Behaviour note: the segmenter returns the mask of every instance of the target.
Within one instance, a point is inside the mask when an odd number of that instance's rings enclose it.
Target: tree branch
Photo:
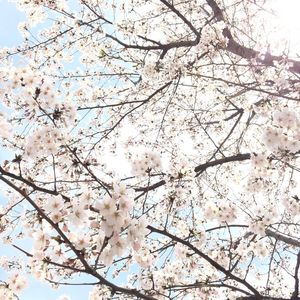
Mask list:
[[[0,176],[0,180],[4,182],[14,190],[25,198],[34,208],[40,216],[42,218],[50,224],[53,228],[60,236],[63,240],[70,248],[85,268],[84,272],[95,277],[95,278],[99,279],[100,283],[110,287],[113,292],[117,292],[125,294],[130,295],[136,296],[137,298],[149,300],[156,300],[156,298],[147,295],[142,293],[135,289],[130,289],[121,287],[114,284],[106,279],[94,270],[88,263],[85,259],[83,255],[78,251],[72,243],[59,227],[58,225],[54,223],[30,197],[24,192],[14,184],[1,175]]]
[[[224,164],[225,163],[239,161],[249,160],[250,158],[250,153],[246,153],[244,154],[239,154],[231,156],[216,160],[204,163],[194,168],[194,170],[197,174],[196,173],[196,177],[203,173],[207,168],[215,166]],[[135,188],[136,193],[137,192],[145,192],[153,190],[166,184],[166,180],[161,180],[150,186],[146,187]]]
[[[274,231],[268,228],[265,231],[265,232],[267,236],[275,238],[277,240],[281,241],[285,243],[293,246],[298,247],[300,248],[300,240],[295,239],[277,231]]]
[[[189,21],[172,5],[167,1],[165,0],[159,0],[166,6],[180,18],[194,33],[196,36],[199,43],[200,39],[201,33],[197,31],[197,29],[192,25],[190,21]]]
[[[238,277],[233,274],[229,271],[227,270],[207,255],[202,252],[197,248],[191,244],[191,243],[176,236],[170,233],[165,230],[158,229],[148,224],[147,228],[152,232],[154,232],[165,236],[170,238],[170,239],[188,247],[188,248],[192,250],[216,269],[221,272],[229,278],[243,285],[249,289],[257,298],[257,299],[261,299],[261,296],[259,292],[251,285],[245,280]]]
[[[300,252],[299,250],[297,257],[297,262],[296,264],[294,276],[295,280],[295,286],[294,291],[292,295],[291,299],[294,300],[298,299],[299,291],[299,278],[298,274],[300,265]]]
[[[292,63],[292,66],[288,68],[290,72],[291,71],[296,73],[300,73],[300,61],[296,61],[291,59],[287,59],[281,56],[274,56],[269,53],[265,53],[264,58],[260,58],[261,53],[255,50],[242,45],[235,41],[228,27],[223,29],[223,34],[228,40],[228,44],[224,49],[236,55],[249,60],[254,59],[258,62],[264,65],[269,66],[274,66],[274,62],[279,62],[284,60],[288,63]],[[213,12],[215,17],[218,21],[226,21],[223,14],[221,9],[215,0],[206,0],[207,4],[209,5]]]

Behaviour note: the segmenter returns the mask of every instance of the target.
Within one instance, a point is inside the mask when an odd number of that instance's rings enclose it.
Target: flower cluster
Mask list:
[[[266,223],[262,220],[253,220],[249,225],[249,230],[254,233],[257,234],[262,235],[260,236],[265,236]]]
[[[287,108],[285,108],[280,111],[275,111],[273,114],[273,121],[275,125],[279,126],[288,130],[290,129],[294,129],[298,126],[300,125],[299,120],[297,117],[297,114],[293,111],[292,111]]]
[[[151,151],[147,151],[142,154],[137,159],[133,160],[132,165],[132,170],[133,174],[138,175],[144,175],[151,172],[153,170],[157,170],[161,168],[161,162],[160,155],[155,152]]]
[[[0,299],[10,300],[14,300],[14,298],[15,298],[13,293],[8,287],[4,285],[0,285]]]
[[[14,293],[16,294],[20,294],[21,291],[25,288],[26,288],[27,284],[28,284],[26,278],[19,273],[15,273],[11,274],[7,281],[9,289]]]
[[[182,155],[178,156],[176,156],[169,171],[170,179],[171,181],[175,179],[179,179],[183,178],[188,181],[193,181],[196,174],[193,167],[192,167],[190,162]]]
[[[245,188],[248,193],[255,193],[262,192],[266,192],[265,188],[270,184],[268,180],[270,179],[267,177],[263,177],[259,174],[255,173],[250,173],[250,175],[249,177]]]
[[[278,216],[276,206],[273,205],[269,207],[258,207],[255,212],[256,213],[255,215],[256,217],[250,220],[249,225],[249,230],[254,233],[263,236],[265,236],[265,231],[266,227],[275,222]]]
[[[2,113],[0,113],[0,137],[5,138],[9,138],[11,135],[12,131],[12,127],[11,125],[6,119]]]
[[[282,151],[287,151],[293,153],[297,153],[300,149],[300,140],[299,125],[300,123],[296,113],[292,111],[287,108],[282,109],[284,110],[278,111],[273,112],[273,126],[268,126],[264,133],[263,139],[268,149],[275,152]]]
[[[244,259],[254,254],[255,256],[256,257],[261,258],[265,258],[268,253],[268,249],[266,243],[262,241],[258,241],[252,240],[254,241],[250,241],[247,239],[239,241],[238,242],[236,248],[234,249],[234,253],[238,254],[236,255],[241,255]]]
[[[142,268],[146,268],[154,264],[155,258],[155,257],[151,252],[149,248],[145,245],[138,250],[140,251],[136,251],[134,254],[134,259]]]
[[[206,219],[211,220],[215,219],[219,221],[220,222],[225,222],[229,223],[233,221],[237,218],[237,211],[236,207],[232,204],[221,200],[215,203],[208,203],[205,207],[204,213]]]
[[[8,79],[7,89],[11,90],[16,102],[24,108],[26,113],[28,117],[32,117],[38,111],[42,110],[46,110],[55,106],[56,102],[56,94],[54,90],[54,83],[41,74],[34,72],[30,66],[20,68],[11,70]]]
[[[215,44],[221,44],[219,45],[226,46],[228,42],[228,41],[224,36],[222,32],[226,26],[227,25],[223,22],[216,22],[211,26],[207,26],[203,27],[203,28],[200,41],[198,45],[197,44],[197,49],[201,50],[202,51],[212,50],[213,52]]]
[[[58,125],[63,124],[65,128],[74,124],[77,114],[76,106],[74,105],[72,97],[68,97],[66,101],[61,101],[61,92],[56,89],[56,83],[48,76],[38,72],[33,71],[32,66],[28,65],[26,67],[14,68],[8,71],[6,82],[4,79],[3,82],[3,86],[6,91],[6,101],[8,106],[15,109],[29,119],[35,119],[42,116],[52,122],[54,122]]]
[[[295,216],[299,216],[300,214],[300,200],[297,196],[293,196],[291,197],[283,197],[282,202],[287,211],[290,215],[294,217]]]
[[[50,212],[50,214],[49,216],[53,222],[57,223],[61,221],[65,212],[65,202],[61,195],[57,195],[55,196],[49,196],[46,203],[44,205],[44,209],[46,212]]]
[[[253,153],[251,156],[251,161],[252,167],[256,170],[260,171],[266,169],[269,165],[269,161],[267,156],[263,153],[258,153],[260,154]]]
[[[98,201],[93,206],[98,210],[102,217],[101,227],[106,237],[109,237],[109,244],[103,252],[101,257],[107,264],[111,263],[114,256],[121,256],[128,246],[131,245],[134,250],[138,250],[141,246],[142,241],[147,232],[147,223],[145,218],[135,219],[131,219],[129,214],[133,207],[133,200],[128,196],[130,192],[123,183],[114,184],[114,193],[110,196],[108,196],[102,200]],[[127,234],[126,238],[122,232],[125,227],[128,227]]]
[[[47,156],[51,154],[55,154],[59,151],[59,147],[65,139],[65,135],[64,135],[62,130],[48,126],[43,127],[38,129],[30,136],[26,140],[25,151],[25,155],[32,158]]]
[[[77,110],[75,105],[69,100],[62,103],[56,105],[54,110],[53,113],[53,119],[55,120],[59,120],[65,127],[69,127],[73,125],[75,123],[77,115]]]

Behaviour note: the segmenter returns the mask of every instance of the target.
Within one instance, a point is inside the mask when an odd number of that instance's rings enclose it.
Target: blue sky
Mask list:
[[[25,20],[25,18],[23,14],[15,8],[14,4],[9,2],[6,0],[0,0],[0,44],[2,47],[5,46],[13,46],[17,43],[21,41],[21,37],[17,29],[17,27],[18,23]]]
[[[43,284],[32,278],[29,278],[30,282],[30,286],[20,295],[20,300],[56,300],[60,295],[65,294],[70,295],[72,300],[83,300],[88,299],[88,292],[92,287],[74,286],[67,286],[54,290],[50,288],[48,284]],[[25,17],[24,14],[16,9],[14,4],[5,0],[0,0],[0,47],[11,47],[16,45],[22,41],[22,39],[17,28],[19,22],[25,21]],[[0,238],[0,256],[4,255],[10,257],[17,255],[23,258],[19,253],[15,251],[10,247],[3,245]],[[0,149],[0,163],[7,158],[7,154]],[[6,272],[0,268],[0,280],[5,280],[7,276]],[[0,195],[0,204],[6,201],[4,197]],[[25,242],[22,244],[30,250],[30,246]],[[0,111],[1,109],[1,102],[0,104]]]

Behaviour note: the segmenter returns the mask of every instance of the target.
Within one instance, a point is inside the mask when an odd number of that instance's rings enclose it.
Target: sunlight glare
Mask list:
[[[277,18],[274,21],[280,29],[279,36],[283,35],[289,44],[289,47],[292,52],[298,52],[299,55],[300,47],[300,41],[299,37],[300,31],[300,21],[299,17],[300,9],[300,0],[274,0],[274,6],[272,5],[275,17]]]

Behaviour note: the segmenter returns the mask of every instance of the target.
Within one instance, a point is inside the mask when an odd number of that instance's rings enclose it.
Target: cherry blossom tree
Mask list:
[[[27,21],[18,25],[24,42],[13,48],[2,48],[0,52],[1,66],[1,93],[0,140],[2,149],[10,158],[2,159],[0,169],[1,190],[6,199],[0,209],[2,242],[19,251],[19,258],[1,258],[0,265],[9,275],[1,280],[0,299],[22,297],[21,291],[28,285],[26,278],[28,273],[53,286],[78,284],[80,277],[83,285],[92,285],[88,300],[110,299],[299,299],[300,234],[299,171],[300,137],[300,59],[274,9],[274,1],[258,0],[77,0],[17,0],[15,5],[27,15]],[[28,247],[20,246],[21,239],[29,240]],[[62,295],[59,300],[71,299]]]

